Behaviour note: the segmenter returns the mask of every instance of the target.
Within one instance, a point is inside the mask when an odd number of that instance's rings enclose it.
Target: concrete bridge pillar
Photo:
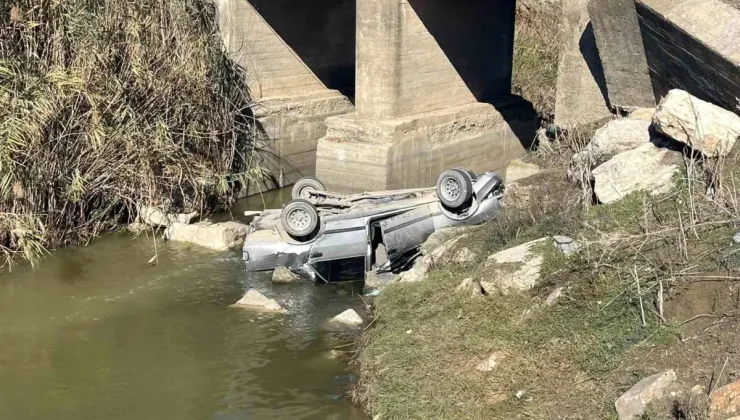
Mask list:
[[[536,118],[531,106],[510,95],[516,0],[356,0],[357,61],[355,90],[356,112],[327,119],[327,133],[319,142],[317,153],[317,176],[332,189],[350,191],[433,186],[439,173],[450,167],[463,166],[478,172],[503,168],[509,160],[521,154],[534,136]]]
[[[310,2],[303,0],[216,0],[220,31],[230,56],[244,68],[253,102],[252,109],[258,129],[258,151],[255,162],[267,177],[261,182],[251,184],[246,191],[247,195],[291,184],[302,176],[314,175],[315,169],[317,140],[326,133],[325,121],[327,117],[353,112],[353,107],[346,95],[352,95],[354,90],[355,48],[355,0],[333,0],[321,2]]]

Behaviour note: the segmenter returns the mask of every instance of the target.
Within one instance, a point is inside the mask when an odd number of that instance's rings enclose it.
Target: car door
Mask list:
[[[398,257],[405,254],[414,249],[420,247],[435,230],[433,220],[433,210],[432,205],[427,204],[410,210],[383,220],[380,223],[383,239],[389,259],[393,260]]]

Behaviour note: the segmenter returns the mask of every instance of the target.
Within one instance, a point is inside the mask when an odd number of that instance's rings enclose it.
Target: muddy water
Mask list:
[[[135,420],[158,419],[365,419],[342,395],[352,377],[346,361],[326,358],[326,351],[352,341],[348,333],[326,330],[324,320],[350,307],[361,308],[356,285],[318,286],[307,283],[274,287],[266,276],[245,274],[238,252],[220,253],[143,237],[133,239],[125,234],[102,237],[91,246],[54,252],[36,271],[24,266],[0,277],[0,419],[24,420],[28,419],[81,420],[118,419]],[[261,315],[230,307],[251,286],[288,304],[290,315]],[[242,204],[234,213],[262,207],[261,197]],[[265,196],[267,204],[274,205],[286,197],[284,192]],[[158,264],[147,263],[156,254]]]

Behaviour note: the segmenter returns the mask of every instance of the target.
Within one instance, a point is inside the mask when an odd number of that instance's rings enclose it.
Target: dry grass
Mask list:
[[[145,0],[132,2],[118,0],[0,1],[0,259],[7,265],[18,255],[34,262],[43,249],[74,243],[85,243],[101,231],[113,229],[133,218],[136,203],[156,204],[172,210],[210,210],[229,200],[228,182],[246,175],[245,155],[251,153],[252,122],[243,115],[250,102],[242,72],[226,57],[215,24],[215,10],[210,0]]]
[[[737,170],[735,159],[726,159],[720,183],[707,162],[687,160],[686,170],[672,193],[655,197],[636,193],[615,204],[592,206],[566,179],[562,163],[531,182],[531,199],[526,206],[505,208],[498,218],[474,231],[464,244],[485,255],[546,235],[563,234],[578,238],[584,250],[568,259],[555,252],[546,252],[541,282],[533,291],[516,295],[471,297],[454,293],[455,287],[466,277],[479,278],[487,273],[482,265],[436,267],[428,280],[417,284],[394,284],[376,300],[374,324],[365,338],[360,356],[360,384],[354,396],[373,414],[385,419],[464,419],[561,418],[578,419],[615,418],[614,399],[640,379],[663,369],[684,369],[688,388],[696,384],[696,372],[712,372],[713,358],[697,360],[682,342],[691,314],[672,308],[673,302],[695,301],[694,296],[680,297],[688,283],[710,279],[740,279],[740,252],[731,240],[740,219],[733,200],[735,189],[713,194],[710,185],[730,185],[727,176]],[[679,401],[647,414],[653,419],[704,418],[702,408]],[[496,350],[509,354],[500,367],[489,373],[478,372],[474,366]],[[542,304],[550,292],[562,286],[564,295],[553,308]],[[728,316],[726,308],[717,307],[712,321]],[[564,143],[547,153],[557,153],[558,148],[578,148]],[[514,396],[520,390],[527,391],[522,399]],[[725,347],[719,346],[714,351],[721,354]]]

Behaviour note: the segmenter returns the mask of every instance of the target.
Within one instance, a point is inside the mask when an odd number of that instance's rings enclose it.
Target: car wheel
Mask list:
[[[438,197],[444,206],[452,210],[456,210],[464,206],[472,197],[472,179],[469,173],[460,169],[451,169],[442,173],[438,179],[436,188]]]
[[[294,238],[302,238],[307,237],[313,233],[317,227],[319,222],[319,217],[316,208],[309,202],[305,200],[299,199],[292,201],[286,205],[281,214],[281,222],[284,229]]]
[[[477,175],[472,171],[466,168],[460,167],[456,168],[454,168],[454,169],[462,171],[466,173],[470,176],[472,182],[475,182],[476,178],[477,180]]]
[[[293,186],[291,196],[293,200],[300,199],[306,199],[310,198],[310,193],[313,191],[317,191],[321,192],[326,191],[325,186],[318,179],[311,177],[305,177],[298,180]]]

